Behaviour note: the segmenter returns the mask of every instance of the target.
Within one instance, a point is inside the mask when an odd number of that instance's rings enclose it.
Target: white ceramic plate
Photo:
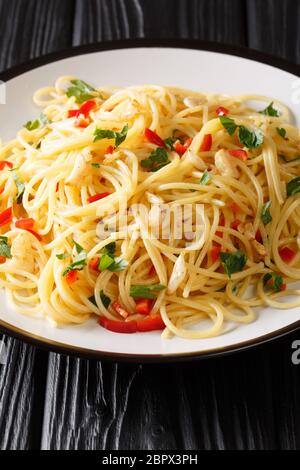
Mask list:
[[[252,93],[272,96],[286,103],[294,114],[295,121],[300,127],[299,105],[297,93],[300,89],[298,76],[300,68],[253,52],[190,41],[165,42],[161,48],[161,42],[132,41],[126,42],[84,47],[33,61],[4,74],[0,78],[7,83],[7,96],[5,105],[0,105],[0,137],[4,140],[12,138],[23,123],[36,116],[37,112],[31,101],[34,90],[52,83],[61,75],[74,75],[98,86],[112,85],[119,86],[146,84],[171,85],[198,90],[233,94]],[[33,343],[63,352],[89,356],[131,360],[154,360],[175,359],[214,355],[251,346],[279,336],[300,326],[300,309],[279,311],[269,308],[261,309],[254,323],[231,328],[221,336],[202,340],[188,340],[177,338],[162,340],[157,332],[129,335],[115,334],[98,327],[94,318],[82,326],[70,326],[54,329],[46,322],[29,318],[16,313],[7,305],[4,293],[0,292],[0,329],[4,332]]]

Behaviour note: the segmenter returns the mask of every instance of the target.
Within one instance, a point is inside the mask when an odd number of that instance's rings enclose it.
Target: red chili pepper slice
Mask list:
[[[231,227],[233,230],[237,230],[238,226],[242,223],[241,222],[239,219],[235,219],[231,224]]]
[[[11,162],[3,160],[4,161],[0,161],[0,171],[2,171],[6,165],[8,167],[11,169],[13,168],[13,164]]]
[[[97,256],[95,257],[90,261],[89,266],[92,269],[98,272],[99,272],[99,262],[100,258],[101,257]]]
[[[66,281],[68,284],[72,284],[78,280],[78,274],[76,270],[72,270],[68,272],[65,277]]]
[[[202,143],[200,147],[200,151],[204,152],[205,151],[210,151],[212,146],[212,134],[205,134]]]
[[[216,262],[219,258],[219,257],[221,250],[221,246],[219,245],[215,245],[211,248],[210,253],[210,255],[213,262]]]
[[[110,146],[108,146],[105,152],[105,154],[112,154],[114,150],[114,148],[111,144]]]
[[[137,331],[141,332],[145,332],[165,329],[165,325],[160,315],[157,315],[152,317],[148,317],[144,320],[138,321],[137,324]]]
[[[20,219],[16,221],[15,226],[18,228],[26,230],[31,229],[34,227],[34,223],[35,223],[34,219],[30,218],[23,218],[25,219]]]
[[[68,112],[68,116],[69,118],[73,117],[77,117],[81,115],[83,115],[87,118],[92,110],[96,107],[96,103],[94,100],[90,100],[86,102],[77,110],[71,110]]]
[[[102,199],[110,195],[112,193],[107,192],[103,192],[105,193],[97,194],[88,198],[88,203],[92,203]]]
[[[284,247],[279,250],[279,254],[283,261],[287,263],[288,263],[293,260],[293,259],[296,255],[296,252],[293,250],[287,247]]]
[[[242,161],[246,161],[248,158],[248,154],[245,150],[241,149],[233,149],[228,151],[228,153],[232,156],[241,159]]]
[[[127,321],[129,322],[122,321],[118,321],[110,320],[105,317],[100,317],[99,320],[99,324],[104,328],[108,330],[113,332],[127,334],[132,333],[136,333],[137,329],[137,322],[135,321]]]
[[[145,299],[141,298],[136,300],[136,312],[143,315],[149,315],[151,311],[153,303],[151,299]]]
[[[255,239],[258,243],[262,243],[263,241],[261,233],[259,229],[256,231],[255,238]]]
[[[117,313],[121,316],[126,319],[129,315],[129,312],[125,310],[122,306],[118,301],[114,301],[112,304],[112,307],[115,311]]]
[[[237,203],[234,202],[231,204],[230,205],[231,210],[235,213],[234,214],[240,213],[238,212],[241,212],[241,208],[240,207]]]
[[[42,240],[42,238],[38,233],[31,229],[27,229],[25,230],[29,232],[37,238],[37,240],[41,242]]]
[[[216,109],[216,114],[219,116],[226,116],[231,112],[228,109],[222,106],[221,106]]]
[[[0,227],[5,225],[11,222],[12,220],[12,207],[11,207],[7,209],[0,214]]]
[[[0,264],[4,264],[6,261],[6,257],[2,256],[0,256]]]
[[[146,139],[149,142],[154,144],[160,147],[167,148],[167,147],[164,141],[159,137],[157,133],[153,131],[148,128],[146,128],[144,132],[144,135]]]

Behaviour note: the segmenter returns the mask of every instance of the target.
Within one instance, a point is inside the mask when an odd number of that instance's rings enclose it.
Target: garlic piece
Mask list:
[[[184,258],[184,253],[181,253],[179,257],[177,259],[174,266],[168,285],[168,294],[171,294],[175,292],[181,283],[184,279],[186,275],[187,270]]]
[[[34,254],[32,248],[32,241],[30,235],[24,231],[24,232],[18,234],[14,239],[11,246],[12,262],[16,268],[25,271],[32,273],[34,272],[35,263],[34,258]]]
[[[215,163],[216,167],[221,175],[223,176],[227,176],[235,178],[239,178],[239,173],[237,169],[235,161],[237,160],[230,156],[229,156],[227,152],[225,150],[221,149],[216,153],[215,158]]]

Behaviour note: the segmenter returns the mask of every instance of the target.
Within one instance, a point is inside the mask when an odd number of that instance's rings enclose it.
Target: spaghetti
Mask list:
[[[16,138],[0,147],[0,283],[16,310],[22,314],[45,318],[55,325],[85,322],[92,315],[97,315],[102,326],[112,331],[127,333],[161,330],[163,337],[175,335],[187,338],[205,338],[221,334],[229,322],[248,323],[255,319],[257,307],[268,306],[284,309],[300,306],[299,290],[286,287],[287,283],[300,279],[300,209],[299,130],[291,125],[288,109],[281,103],[266,97],[248,95],[234,97],[193,92],[173,87],[143,86],[118,89],[105,88],[97,89],[78,79],[66,76],[57,80],[56,85],[35,92],[34,103],[44,109],[39,118],[26,124],[17,134]],[[190,231],[176,238],[173,216],[167,217],[165,212],[177,205],[190,206]],[[169,237],[151,236],[149,223],[161,229],[169,224]],[[196,206],[203,208],[202,236],[197,236]],[[126,226],[111,225],[126,214]],[[146,211],[134,210],[140,204]],[[163,212],[154,211],[161,205]]]

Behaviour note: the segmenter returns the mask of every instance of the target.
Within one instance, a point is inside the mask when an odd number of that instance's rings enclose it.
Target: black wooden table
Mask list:
[[[7,449],[171,449],[300,449],[300,368],[291,363],[292,340],[300,338],[300,331],[280,340],[237,355],[211,360],[169,365],[133,365],[105,363],[77,359],[44,352],[10,338],[4,338],[8,353],[6,365],[0,366],[0,449]],[[212,40],[255,48],[300,63],[300,0],[34,0],[0,0],[0,71],[5,70],[13,65],[47,53],[77,45],[106,40],[140,37],[185,37]]]

